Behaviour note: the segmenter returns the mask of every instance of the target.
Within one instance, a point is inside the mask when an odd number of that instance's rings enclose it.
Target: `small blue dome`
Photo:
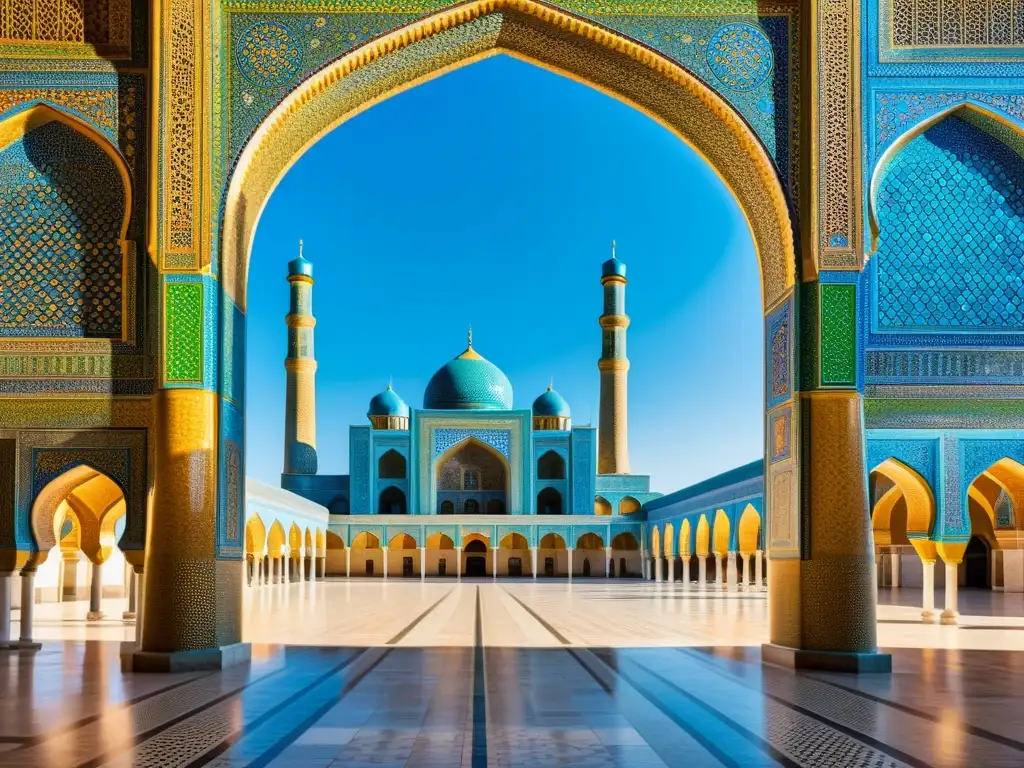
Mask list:
[[[409,407],[402,398],[395,393],[390,384],[386,390],[378,394],[371,399],[367,416],[388,416],[409,417]]]
[[[288,271],[289,277],[294,276],[304,276],[312,279],[313,269],[313,263],[301,255],[288,263]]]
[[[549,386],[546,391],[534,401],[532,408],[533,416],[570,418],[570,409],[566,400],[558,393]]]
[[[424,396],[424,409],[448,409],[511,410],[513,402],[513,392],[509,380],[499,368],[481,356],[470,346],[462,354],[452,360],[436,372],[428,383]]]
[[[613,257],[602,264],[602,277],[618,276],[624,278],[626,277],[626,264],[613,256]]]

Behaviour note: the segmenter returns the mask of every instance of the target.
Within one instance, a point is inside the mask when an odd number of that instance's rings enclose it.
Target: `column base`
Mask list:
[[[105,616],[102,611],[89,611],[86,616],[86,621],[97,621],[102,620]]]
[[[136,612],[132,611],[125,611],[122,615],[122,619],[126,621],[136,621]]]
[[[934,611],[922,611],[921,616],[923,623],[936,623],[938,620],[938,614]]]
[[[219,670],[233,665],[251,662],[251,644],[242,642],[216,648],[193,651],[165,652],[150,652],[140,651],[132,644],[131,650],[122,647],[122,672],[183,672]]]
[[[955,611],[944,610],[941,614],[940,619],[940,623],[944,625],[958,625],[959,612]]]
[[[793,669],[809,669],[859,674],[892,673],[891,655],[877,652],[872,653],[806,650],[771,644],[762,644],[762,662]]]
[[[14,651],[20,651],[33,652],[41,650],[42,646],[41,642],[19,640],[8,644],[7,649]]]

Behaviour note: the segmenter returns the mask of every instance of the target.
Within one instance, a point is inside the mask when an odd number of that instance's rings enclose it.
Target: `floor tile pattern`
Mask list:
[[[211,766],[231,768],[266,766],[447,768],[739,766],[843,766],[866,768],[1024,765],[1024,653],[992,646],[1015,647],[1022,622],[1011,601],[979,600],[977,616],[965,615],[967,628],[910,625],[916,608],[911,594],[894,595],[892,635],[909,647],[894,647],[893,675],[855,677],[823,673],[795,673],[759,663],[765,601],[758,596],[689,594],[671,586],[640,584],[486,582],[329,583],[268,587],[262,595],[248,594],[247,634],[256,636],[252,664],[213,673],[123,676],[118,667],[119,638],[46,640],[39,654],[0,653],[0,766]],[[978,632],[970,627],[986,620],[996,631]],[[92,631],[116,635],[118,628],[103,626]]]

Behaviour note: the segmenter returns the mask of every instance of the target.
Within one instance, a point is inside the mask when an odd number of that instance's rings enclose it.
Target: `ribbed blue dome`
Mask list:
[[[570,418],[570,409],[566,400],[550,386],[545,392],[535,400],[532,407],[533,416],[559,417]]]
[[[424,396],[424,409],[465,409],[510,410],[513,403],[513,392],[509,380],[499,368],[482,357],[471,347],[437,371],[428,383]]]
[[[625,278],[626,274],[626,264],[613,256],[613,257],[602,264],[602,277],[606,277],[617,276]]]
[[[369,405],[368,416],[390,416],[409,417],[409,408],[403,399],[394,392],[391,386],[388,386],[386,390],[378,394],[372,398]]]

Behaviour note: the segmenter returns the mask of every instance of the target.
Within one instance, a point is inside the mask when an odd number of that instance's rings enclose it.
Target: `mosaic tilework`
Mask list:
[[[877,439],[869,437],[866,442],[867,470],[872,471],[887,459],[892,458],[915,470],[932,486],[933,490],[937,487],[938,439]]]
[[[1003,0],[893,0],[883,0],[890,4],[891,38],[894,47],[982,47],[1024,45],[1024,10]]]
[[[459,443],[471,437],[494,448],[506,458],[510,460],[510,450],[511,434],[509,430],[484,429],[436,429],[434,433],[434,450],[433,457],[435,458]]]
[[[0,336],[120,337],[122,326],[122,255],[119,239],[125,211],[125,190],[116,168],[100,147],[64,123],[55,120],[35,129],[0,153],[0,260],[0,295],[11,298],[0,305]]]
[[[0,115],[17,106],[30,102],[45,102],[86,118],[93,125],[113,139],[116,131],[118,107],[116,91],[109,89],[69,89],[47,88],[12,88],[0,90]]]
[[[889,143],[926,117],[965,102],[981,104],[1020,120],[1024,120],[1024,95],[1008,93],[989,93],[969,91],[959,91],[919,93],[898,91],[877,91],[874,95],[875,150],[874,155],[875,160]]]
[[[878,196],[879,237],[876,323],[879,330],[967,330],[1020,327],[1024,299],[1024,183],[1024,159],[986,133],[952,115],[909,142],[887,168]]]
[[[203,382],[203,284],[196,282],[175,282],[165,284],[166,353],[165,358],[165,379],[172,382]]]
[[[944,434],[941,439],[941,457],[942,479],[941,500],[936,492],[936,502],[941,505],[941,536],[969,534],[971,527],[965,504],[962,504],[961,495],[966,495],[961,485],[962,480],[960,452],[956,435]]]
[[[768,77],[773,67],[773,55],[770,41],[758,28],[749,24],[735,23],[723,25],[715,32],[708,44],[707,57],[708,65],[717,78],[728,88],[739,91],[748,91],[760,86]]]
[[[787,459],[790,455],[791,429],[790,425],[791,417],[791,411],[787,408],[771,415],[770,430],[771,462]]]
[[[251,26],[236,44],[237,64],[242,75],[253,84],[262,88],[273,88],[282,86],[292,81],[301,69],[303,48],[301,41],[285,24],[265,21]]]
[[[847,284],[823,284],[820,286],[821,296],[821,383],[827,385],[853,385],[856,380],[856,286]]]
[[[768,409],[773,408],[790,397],[791,387],[790,362],[791,332],[790,323],[790,304],[787,300],[785,305],[774,311],[766,320],[766,334],[768,370],[769,379],[766,383]]]
[[[995,505],[996,523],[997,527],[1002,528],[1012,528],[1014,525],[1013,506],[1009,496],[1002,489]]]

